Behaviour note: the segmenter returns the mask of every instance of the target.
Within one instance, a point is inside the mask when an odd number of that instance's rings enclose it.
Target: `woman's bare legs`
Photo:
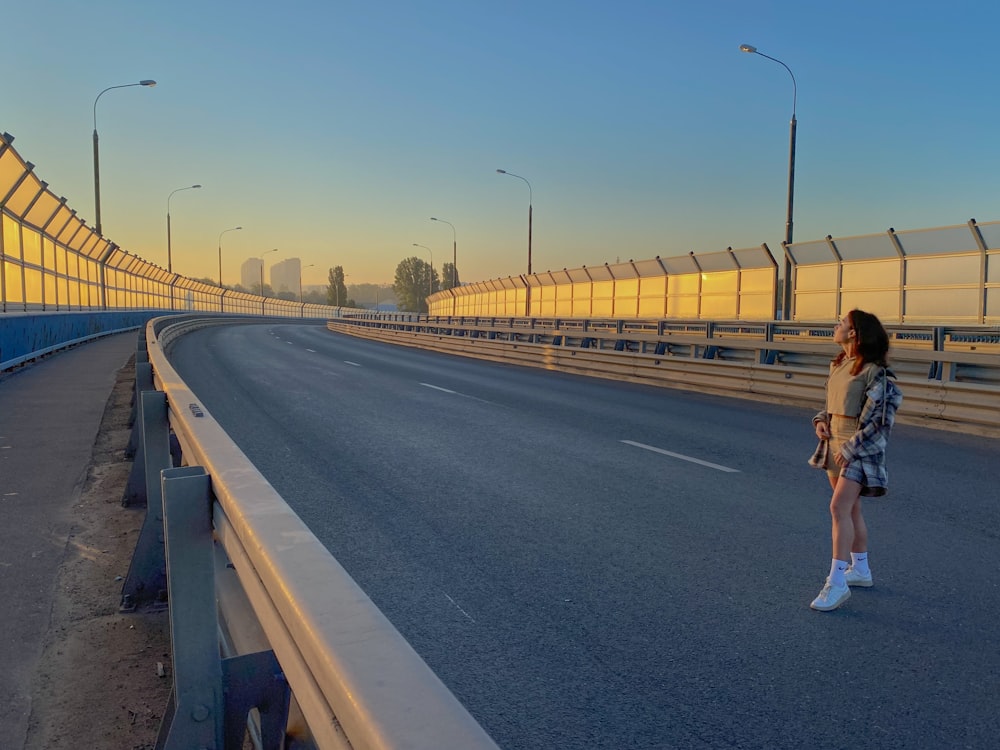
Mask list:
[[[843,477],[830,477],[833,492],[830,507],[832,523],[832,546],[833,550],[830,573],[824,586],[810,605],[811,608],[822,611],[830,611],[838,608],[851,596],[846,577],[846,572],[852,559],[851,550],[858,535],[855,529],[855,517],[860,521],[861,539],[867,540],[867,531],[860,513],[860,499],[861,485]]]
[[[865,520],[862,513],[862,502],[859,496],[852,509],[851,516],[854,532],[854,539],[851,548],[851,552],[856,553],[865,553],[868,549],[868,532]]]
[[[851,550],[864,551],[856,548],[856,541],[862,541],[867,545],[867,529],[861,515],[860,500],[861,484],[840,476],[834,489],[830,507],[832,522],[832,555],[835,560],[851,561]],[[860,521],[861,534],[859,539],[855,518]]]

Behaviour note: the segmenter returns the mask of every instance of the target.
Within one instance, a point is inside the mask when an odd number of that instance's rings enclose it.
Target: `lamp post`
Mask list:
[[[218,253],[219,275],[219,284],[220,288],[223,287],[222,264],[222,256],[221,239],[224,234],[231,231],[241,230],[242,226],[238,226],[223,231],[219,234],[218,243]]]
[[[261,305],[263,317],[265,310],[264,276],[264,260],[263,256],[271,252],[278,252],[277,248],[264,252],[261,257],[260,278],[260,292],[262,300]]]
[[[452,228],[453,234],[453,264],[451,289],[457,286],[457,233],[453,224],[445,220],[433,217],[429,220],[447,224]]]
[[[793,240],[793,215],[796,127],[797,85],[794,75],[789,67],[783,62],[758,51],[756,47],[748,44],[740,44],[740,50],[746,53],[755,54],[780,64],[790,75],[793,86],[793,104],[790,125],[787,208],[785,240],[786,249],[784,255],[784,286],[782,298],[782,316],[783,320],[789,320],[791,315],[792,292],[791,265],[787,249]]]
[[[413,242],[413,246],[422,248],[427,250],[430,254],[430,262],[429,285],[429,295],[433,293],[433,254],[432,250],[428,247]]]
[[[299,280],[300,304],[304,303],[303,302],[302,279],[302,269],[315,266],[315,264],[307,264],[309,265],[300,268]]]
[[[514,174],[502,169],[496,169],[497,173],[506,175],[517,178],[523,181],[528,185],[529,193],[528,233],[528,253],[527,274],[531,276],[532,270],[532,190],[530,182],[525,178],[519,175]]]
[[[98,101],[103,94],[113,89],[137,86],[152,87],[156,86],[156,81],[148,79],[135,83],[108,87],[99,93],[94,102],[93,109],[93,120],[94,124],[93,135],[94,186],[95,194],[95,228],[98,235],[102,235],[102,231],[100,195],[99,164],[99,139],[98,135],[96,114]]]
[[[168,250],[168,272],[172,274],[172,259],[171,236],[170,204],[170,200],[176,192],[193,189],[199,189],[202,187],[199,183],[194,185],[177,189],[173,191],[168,195],[167,206],[167,228]]]

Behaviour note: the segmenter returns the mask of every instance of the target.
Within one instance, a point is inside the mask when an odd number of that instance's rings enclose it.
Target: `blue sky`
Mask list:
[[[792,80],[779,64],[738,50],[744,41],[788,65],[798,81],[795,240],[805,240],[1000,219],[998,187],[997,4],[986,2],[638,2],[545,1],[203,2],[141,3],[105,0],[17,2],[3,12],[1,127],[55,193],[93,224],[93,100],[105,88],[152,77],[159,85],[109,91],[99,102],[103,234],[128,250],[166,267],[166,199],[173,190],[199,182],[204,188],[175,194],[170,203],[174,270],[187,276],[215,278],[219,232],[241,224],[223,239],[225,282],[234,284],[241,261],[276,247],[266,262],[298,256],[305,266],[304,285],[323,283],[328,267],[342,264],[350,282],[391,282],[399,260],[431,250],[436,269],[452,257],[452,231],[428,217],[444,218],[457,228],[459,274],[465,282],[517,275],[526,270],[528,186],[495,171],[499,168],[524,176],[533,186],[533,271],[768,244],[779,259],[785,219]]]

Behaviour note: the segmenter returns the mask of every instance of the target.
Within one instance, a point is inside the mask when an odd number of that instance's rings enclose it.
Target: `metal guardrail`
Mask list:
[[[831,339],[832,324],[771,323],[754,325],[698,321],[660,321],[635,331],[635,322],[585,321],[583,325],[564,326],[563,322],[501,319],[451,319],[422,316],[389,315],[378,318],[368,316],[327,322],[328,330],[452,354],[618,380],[734,396],[810,404],[821,403],[829,362],[835,352]],[[906,396],[899,413],[900,421],[938,428],[970,430],[1000,436],[1000,330],[894,326],[889,329],[892,345],[890,356]],[[975,337],[976,351],[955,349],[951,342],[962,336]]]
[[[238,448],[171,367],[166,352],[178,336],[204,325],[233,324],[233,320],[175,317],[150,320],[137,360],[137,426],[136,465],[143,476],[148,511],[123,590],[123,609],[169,603],[174,664],[174,689],[156,747],[166,748],[219,747],[242,749],[250,709],[257,708],[259,723],[250,722],[251,736],[261,748],[285,748],[286,735],[309,747],[378,750],[452,748],[497,750],[490,738]]]

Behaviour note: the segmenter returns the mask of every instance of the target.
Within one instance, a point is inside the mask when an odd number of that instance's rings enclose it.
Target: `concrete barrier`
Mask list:
[[[0,315],[0,373],[56,351],[104,336],[140,328],[157,312],[136,310],[132,311],[60,313],[9,313]]]

